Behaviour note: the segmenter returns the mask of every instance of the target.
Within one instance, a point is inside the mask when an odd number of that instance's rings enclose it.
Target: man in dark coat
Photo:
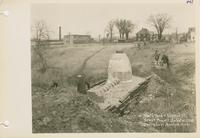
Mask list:
[[[167,66],[168,69],[169,67],[169,60],[168,56],[164,54],[161,59],[162,66],[164,64],[168,65]]]
[[[158,60],[159,62],[160,55],[158,51],[159,50],[156,50],[154,55],[154,59],[155,59],[157,66],[158,64]]]

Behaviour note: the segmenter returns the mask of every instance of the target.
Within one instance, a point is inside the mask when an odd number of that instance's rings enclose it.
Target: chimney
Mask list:
[[[62,34],[61,30],[61,26],[59,26],[59,40],[63,39],[62,38],[62,35],[61,32]]]

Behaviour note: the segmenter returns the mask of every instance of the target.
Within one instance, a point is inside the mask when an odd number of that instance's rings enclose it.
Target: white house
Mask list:
[[[187,42],[195,42],[195,28],[194,27],[190,27],[188,30],[187,37]]]

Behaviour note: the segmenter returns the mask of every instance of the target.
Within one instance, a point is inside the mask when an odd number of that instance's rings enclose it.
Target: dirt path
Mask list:
[[[93,53],[84,60],[81,66],[77,72],[76,74],[79,74],[77,73],[82,74],[86,66],[88,61],[93,57],[99,53],[103,50],[107,48],[108,47],[104,47],[100,49]]]

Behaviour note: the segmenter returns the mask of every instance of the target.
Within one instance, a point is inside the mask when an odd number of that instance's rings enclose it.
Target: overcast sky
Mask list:
[[[138,27],[134,30],[133,35],[139,30],[143,27],[155,32],[155,30],[149,26],[146,20],[148,19],[149,15],[154,14],[161,13],[165,13],[169,14],[172,18],[171,24],[171,28],[170,28],[163,33],[171,33],[176,31],[176,27],[178,28],[178,32],[187,32],[188,27],[195,26],[195,10],[194,6],[185,4],[138,4],[122,4],[118,3],[114,4],[72,4],[74,3],[68,4],[53,4],[51,3],[47,4],[42,4],[40,3],[36,4],[32,4],[31,9],[31,24],[39,20],[44,20],[49,27],[52,32],[51,36],[54,40],[58,38],[58,27],[62,25],[62,35],[68,34],[69,32],[72,34],[89,34],[93,37],[98,37],[99,33],[102,37],[106,26],[109,20],[119,18],[130,19]],[[117,32],[114,34],[117,36]]]

